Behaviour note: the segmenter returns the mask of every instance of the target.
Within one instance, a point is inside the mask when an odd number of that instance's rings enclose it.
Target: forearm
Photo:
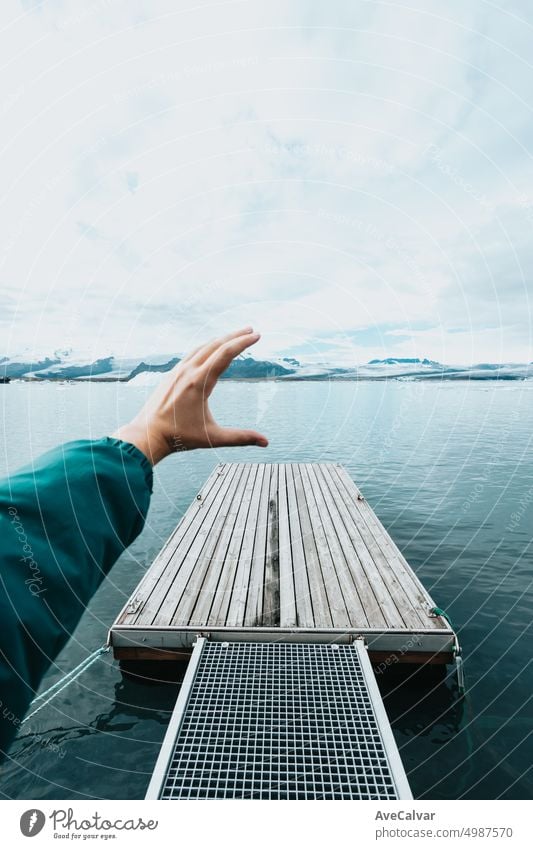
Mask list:
[[[2,559],[0,574],[0,697],[2,701],[0,716],[0,749],[4,749],[11,739],[47,667],[69,638],[91,597],[120,554],[142,530],[149,505],[153,473],[147,459],[134,446],[111,438],[92,441],[80,441],[60,446],[0,483],[0,548]],[[1,718],[6,708],[15,718],[10,724]]]

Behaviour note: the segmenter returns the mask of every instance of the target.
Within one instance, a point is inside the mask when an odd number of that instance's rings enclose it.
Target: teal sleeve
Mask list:
[[[97,440],[81,440],[61,445],[0,482],[0,751],[3,755],[13,738],[48,666],[68,640],[93,594],[120,554],[141,533],[148,510],[152,488],[152,468],[146,457],[133,445],[111,437]]]

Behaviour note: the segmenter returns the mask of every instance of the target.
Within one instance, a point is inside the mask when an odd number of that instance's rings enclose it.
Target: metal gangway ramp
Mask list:
[[[342,799],[381,800],[412,799],[412,795],[373,672],[363,638],[348,644],[216,641],[197,638],[146,796],[151,799]]]

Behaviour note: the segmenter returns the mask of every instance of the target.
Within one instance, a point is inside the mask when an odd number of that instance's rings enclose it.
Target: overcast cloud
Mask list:
[[[96,355],[178,352],[205,336],[250,322],[265,334],[256,355],[294,355],[340,363],[361,362],[377,356],[426,356],[446,362],[527,361],[533,359],[531,336],[533,197],[533,125],[532,10],[527,2],[409,0],[409,4],[371,0],[242,0],[214,3],[179,0],[4,0],[1,13],[0,136],[0,283],[2,295],[0,356],[29,348],[41,353],[70,346]]]

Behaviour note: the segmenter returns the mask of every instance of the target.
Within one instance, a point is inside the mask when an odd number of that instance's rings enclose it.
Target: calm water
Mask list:
[[[146,529],[129,551],[123,555],[91,603],[73,637],[42,685],[48,686],[105,641],[107,629],[217,460],[342,461],[369,501],[439,605],[446,608],[458,630],[465,657],[467,692],[465,701],[458,700],[453,675],[446,681],[380,676],[379,683],[415,796],[425,798],[531,798],[533,794],[532,610],[533,462],[530,449],[533,430],[533,384],[302,383],[226,383],[218,388],[213,406],[222,421],[261,428],[271,438],[270,448],[191,453],[170,458],[157,469],[154,494]],[[107,655],[25,726],[12,750],[12,761],[0,769],[0,790],[6,798],[141,798],[144,794],[178,687],[160,682],[148,685],[123,678],[116,663]],[[3,433],[0,445],[0,474],[4,474],[60,441],[108,434],[138,408],[147,390],[121,384],[41,385],[0,386]]]

